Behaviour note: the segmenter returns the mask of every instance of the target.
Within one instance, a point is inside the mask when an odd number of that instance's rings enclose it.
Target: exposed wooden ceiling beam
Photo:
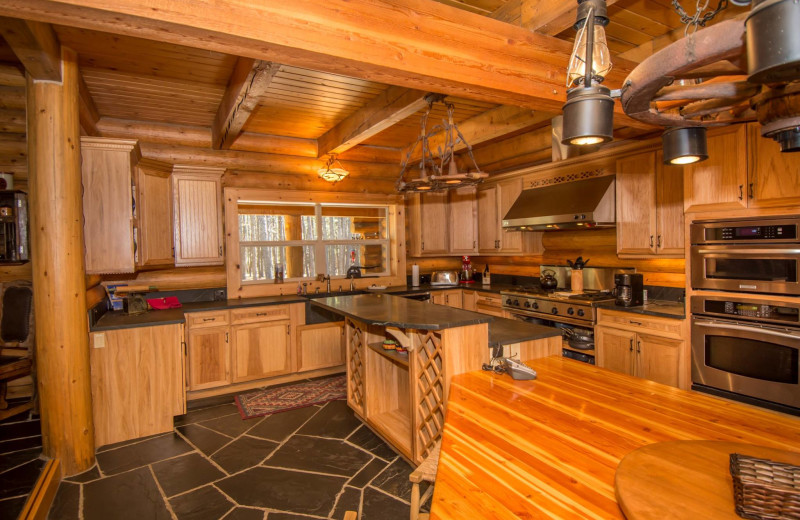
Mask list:
[[[218,109],[212,128],[212,147],[216,149],[229,149],[238,136],[263,95],[265,94],[273,79],[280,69],[280,64],[240,57],[237,61]]]
[[[115,0],[112,4],[105,0],[4,0],[0,5],[0,15],[15,16],[168,42],[345,75],[385,83],[497,103],[558,112],[565,100],[564,74],[571,47],[570,43],[429,0],[329,0],[325,2],[300,2],[288,9],[284,0],[249,0],[208,2],[200,9],[193,3],[174,0]],[[618,59],[606,83],[611,87],[619,87],[632,67]]]
[[[574,1],[562,0],[510,0],[491,14],[492,18],[519,25],[530,30],[543,34],[554,36],[573,26],[576,20],[578,3]],[[618,0],[606,0],[607,7],[613,4]]]
[[[547,113],[511,106],[500,106],[459,123],[458,127],[468,144],[472,146],[533,126],[551,119],[553,114]],[[430,137],[428,141],[430,149],[435,155],[438,147],[444,145],[446,136],[441,132]],[[411,157],[412,162],[421,158],[421,148],[417,145]],[[402,152],[401,156],[403,160],[416,143],[410,143]],[[456,151],[464,150],[466,146],[462,143],[454,147]]]
[[[50,24],[13,18],[1,17],[0,22],[0,32],[17,57],[34,80],[61,81],[60,43]]]
[[[419,111],[427,105],[425,100],[426,92],[422,91],[392,86],[377,96],[361,109],[345,119],[321,136],[318,140],[318,157],[328,154],[340,154]]]
[[[81,128],[85,135],[94,136],[98,135],[97,123],[100,118],[99,113],[89,90],[85,82],[82,74],[79,74],[79,120]]]

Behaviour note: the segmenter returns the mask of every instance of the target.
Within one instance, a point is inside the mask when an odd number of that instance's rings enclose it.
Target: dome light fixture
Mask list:
[[[563,108],[562,144],[584,146],[610,142],[613,138],[613,115],[614,103],[610,89],[600,84],[610,71],[612,66],[604,29],[609,22],[605,0],[579,0],[577,20],[574,27],[578,32],[570,59],[567,74],[567,100]]]
[[[707,142],[707,131],[705,127],[674,127],[666,130],[662,135],[663,163],[674,165],[685,165],[703,161],[708,159]]]
[[[346,170],[337,159],[335,154],[331,154],[329,157],[325,167],[318,169],[318,173],[319,177],[328,182],[334,184],[342,180],[349,175],[349,171]]]

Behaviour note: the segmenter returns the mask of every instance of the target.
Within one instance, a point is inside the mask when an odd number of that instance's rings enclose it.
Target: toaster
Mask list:
[[[430,286],[445,285],[449,286],[451,285],[456,286],[459,284],[458,275],[457,271],[434,271],[431,275],[431,279]]]

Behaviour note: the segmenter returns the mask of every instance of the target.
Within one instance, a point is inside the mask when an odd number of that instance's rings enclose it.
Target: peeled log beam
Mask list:
[[[24,134],[26,131],[26,114],[25,110],[0,110],[0,132],[15,133],[19,133]]]
[[[24,87],[16,87],[0,86],[0,109],[25,110],[25,103],[26,96]]]
[[[19,67],[15,65],[0,64],[0,85],[15,87],[25,87],[26,82],[25,81],[24,71]]]
[[[232,169],[280,173],[290,173],[316,176],[318,169],[324,166],[324,162],[320,160],[284,155],[226,150],[216,150],[156,144],[147,142],[140,142],[142,156],[152,159],[175,164],[199,165]],[[352,162],[347,165],[352,177],[376,177],[389,178],[398,176],[397,168],[391,165]]]
[[[317,176],[240,171],[227,171],[222,180],[223,187],[293,190],[365,193],[390,194],[395,193],[395,179],[361,179],[349,177],[335,184],[323,180]]]

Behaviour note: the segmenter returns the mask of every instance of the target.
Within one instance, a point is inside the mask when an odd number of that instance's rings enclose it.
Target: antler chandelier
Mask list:
[[[398,192],[415,192],[436,191],[474,185],[483,181],[489,175],[481,171],[474,158],[471,147],[466,140],[454,121],[454,105],[444,101],[445,96],[437,94],[427,94],[426,99],[428,106],[421,119],[421,129],[419,137],[409,149],[401,165],[401,171],[395,186]],[[447,108],[447,119],[440,124],[433,126],[430,132],[427,131],[427,122],[433,106],[437,102],[442,103]],[[463,144],[475,170],[459,173],[455,158],[456,147]],[[435,155],[430,146],[430,139],[435,135],[443,135],[444,144],[437,146]],[[405,176],[414,167],[420,171],[417,177],[406,180]],[[413,164],[412,157],[418,148],[420,153],[419,163]]]

